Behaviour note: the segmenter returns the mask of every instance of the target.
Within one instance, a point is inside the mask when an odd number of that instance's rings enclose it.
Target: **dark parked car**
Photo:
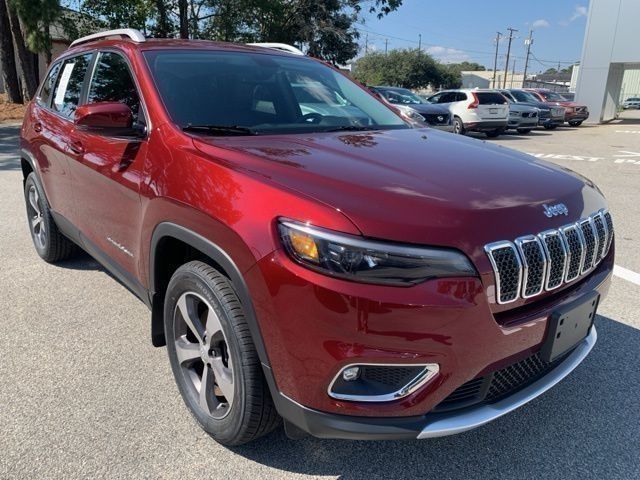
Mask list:
[[[609,285],[614,263],[613,223],[604,196],[592,182],[568,170],[512,150],[426,128],[415,129],[342,72],[294,50],[203,41],[150,39],[128,28],[81,38],[52,63],[34,100],[28,106],[21,132],[21,166],[28,224],[36,251],[46,262],[58,262],[73,255],[80,245],[151,309],[150,335],[154,346],[167,346],[169,363],[185,405],[202,428],[223,444],[239,445],[271,432],[283,419],[287,434],[350,439],[419,439],[463,432],[494,420],[542,394],[573,371],[590,352],[596,340],[595,312]],[[108,338],[71,339],[85,351],[117,342],[123,332],[110,332]],[[315,111],[304,113],[293,86],[314,96]],[[93,322],[80,310],[69,308],[70,322]],[[100,375],[96,375],[96,390],[84,402],[100,394]],[[576,389],[563,389],[567,405]],[[43,332],[56,327],[43,319]],[[578,381],[599,381],[585,374]],[[543,414],[536,422],[551,422]]]
[[[538,124],[546,129],[551,130],[556,128],[564,123],[565,111],[564,107],[549,103],[540,101],[537,97],[527,91],[519,89],[511,89],[507,90],[501,90],[501,93],[507,97],[511,102],[537,108],[539,110],[538,117]]]
[[[589,116],[588,106],[578,104],[565,98],[561,94],[545,89],[527,89],[527,91],[534,95],[541,101],[558,105],[559,105],[565,108],[565,116],[564,121],[568,123],[571,126],[580,126]]]
[[[397,108],[401,113],[414,120],[425,123],[435,128],[449,132],[453,131],[453,125],[451,113],[447,107],[439,105],[434,105],[428,102],[423,98],[407,89],[398,87],[390,87],[376,86],[369,89],[376,94],[382,99]]]

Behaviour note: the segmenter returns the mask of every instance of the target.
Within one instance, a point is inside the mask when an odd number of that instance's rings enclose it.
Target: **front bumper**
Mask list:
[[[281,394],[274,399],[278,410],[284,418],[305,432],[319,438],[333,438],[357,440],[408,439],[422,439],[446,436],[464,432],[479,427],[507,414],[533,400],[554,386],[567,376],[583,361],[593,348],[597,339],[596,327],[592,326],[589,334],[564,360],[545,376],[508,397],[490,405],[479,405],[462,410],[445,413],[430,413],[422,416],[394,418],[371,418],[328,414],[305,407]]]
[[[538,124],[538,117],[510,117],[508,123],[508,129],[527,128],[535,128]]]
[[[245,274],[270,362],[264,368],[278,412],[290,423],[314,436],[330,438],[373,439],[416,438],[453,433],[485,423],[516,408],[542,393],[575,368],[588,352],[581,347],[564,362],[535,383],[497,403],[478,405],[464,410],[438,411],[433,410],[459,387],[467,382],[504,368],[537,353],[546,337],[548,318],[557,309],[596,291],[604,298],[609,288],[614,253],[612,248],[607,257],[586,277],[535,301],[519,306],[511,311],[496,311],[491,305],[480,279],[465,278],[431,281],[409,288],[394,288],[343,281],[313,272],[290,261],[284,252],[276,251],[263,259]],[[440,367],[439,374],[417,391],[397,400],[384,402],[343,401],[327,395],[328,384],[347,364],[368,363],[406,365],[436,362]],[[594,329],[589,337],[589,351],[595,338]],[[564,371],[555,381],[556,372]]]

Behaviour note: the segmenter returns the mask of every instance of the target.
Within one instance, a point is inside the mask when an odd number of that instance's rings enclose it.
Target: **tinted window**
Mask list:
[[[538,102],[539,100],[528,92],[517,90],[512,90],[511,93],[516,99],[519,102]]]
[[[51,69],[40,90],[37,100],[39,104],[45,106],[49,106],[57,75],[60,70],[61,64],[60,62],[54,65]]]
[[[466,93],[462,92],[457,92],[455,95],[455,101],[466,101],[468,98]]]
[[[68,118],[72,117],[79,103],[85,74],[91,58],[92,54],[87,54],[81,56],[75,57],[65,60],[57,79],[52,108]]]
[[[438,99],[438,103],[446,103],[455,102],[456,100],[456,93],[454,92],[447,92],[442,94],[442,96]]]
[[[485,105],[506,104],[507,100],[500,93],[494,92],[476,92],[477,97],[480,105]]]
[[[240,126],[249,127],[259,133],[291,133],[328,130],[333,127],[354,126],[382,128],[408,128],[401,118],[343,75],[321,63],[306,57],[215,51],[167,51],[144,51],[158,91],[173,121],[181,126],[194,125]]]
[[[557,93],[549,91],[544,91],[546,92],[541,92],[541,95],[545,97],[547,100],[552,101],[556,101],[561,102],[566,100],[563,96]]]
[[[135,117],[139,113],[140,99],[137,90],[126,61],[123,57],[118,54],[109,52],[102,52],[99,57],[95,68],[88,95],[87,103],[106,102],[119,102],[124,103],[130,107]]]

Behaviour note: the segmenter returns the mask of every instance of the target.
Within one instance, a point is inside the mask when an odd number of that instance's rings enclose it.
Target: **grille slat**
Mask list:
[[[544,232],[540,235],[547,259],[548,265],[545,287],[546,290],[552,290],[560,287],[563,282],[565,274],[565,269],[567,261],[567,252],[558,230]]]
[[[612,218],[608,211],[602,210],[587,218],[560,228],[543,232],[537,236],[530,235],[517,238],[514,243],[507,241],[496,242],[486,245],[485,249],[493,269],[495,278],[495,298],[498,304],[510,303],[522,298],[529,298],[540,294],[544,290],[551,291],[588,273],[606,257],[611,246],[614,232]]]

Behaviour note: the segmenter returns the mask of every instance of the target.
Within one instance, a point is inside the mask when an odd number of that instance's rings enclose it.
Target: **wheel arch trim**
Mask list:
[[[199,234],[180,225],[170,222],[161,222],[155,228],[152,235],[149,256],[149,294],[153,303],[152,324],[152,341],[155,346],[161,346],[165,344],[163,325],[162,298],[156,291],[156,274],[155,261],[157,249],[161,240],[165,238],[171,238],[179,240],[203,253],[220,265],[229,278],[235,291],[239,298],[245,310],[245,316],[257,351],[264,370],[270,372],[270,364],[253,304],[248,288],[241,271],[233,260],[223,248]]]

